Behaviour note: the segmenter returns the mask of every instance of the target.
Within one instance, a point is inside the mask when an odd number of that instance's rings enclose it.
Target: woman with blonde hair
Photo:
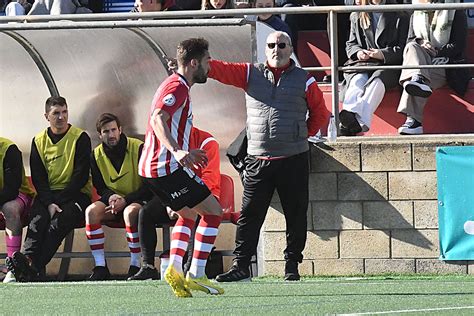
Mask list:
[[[406,41],[408,29],[408,15],[403,12],[355,12],[351,14],[351,26],[349,38],[346,44],[346,52],[349,59],[346,65],[356,66],[379,65],[398,65],[402,63],[402,54]],[[341,134],[345,136],[352,136],[370,129],[373,114],[384,97],[385,91],[398,85],[400,70],[391,70],[354,71],[344,74],[344,79],[341,99],[343,100],[343,110],[339,113]],[[360,5],[386,5],[386,0],[361,0]]]

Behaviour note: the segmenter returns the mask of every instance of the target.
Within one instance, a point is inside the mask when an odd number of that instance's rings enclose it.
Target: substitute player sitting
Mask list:
[[[144,142],[124,135],[118,117],[110,113],[103,113],[97,121],[96,126],[102,143],[95,148],[91,155],[91,168],[94,186],[101,198],[86,208],[86,234],[95,262],[95,267],[89,278],[90,281],[103,280],[110,278],[110,273],[106,263],[104,249],[104,232],[101,225],[102,221],[119,221],[123,218],[126,230],[126,236],[130,250],[131,259],[127,278],[134,275],[140,270],[140,248],[138,232],[138,218],[139,210],[150,195],[148,190],[142,186],[142,180],[138,174],[138,162]]]
[[[0,212],[3,216],[5,221],[5,238],[7,254],[6,263],[8,271],[3,281],[5,283],[16,282],[14,266],[12,259],[13,253],[19,251],[21,247],[22,233],[22,223],[21,219],[28,216],[28,212],[31,205],[34,194],[30,186],[26,177],[22,160],[22,153],[14,143],[8,139],[0,137]]]

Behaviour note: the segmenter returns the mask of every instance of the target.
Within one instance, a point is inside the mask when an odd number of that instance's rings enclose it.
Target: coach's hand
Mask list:
[[[51,218],[53,218],[56,213],[56,212],[61,213],[62,211],[62,210],[57,204],[51,203],[53,204],[48,205],[48,211],[50,215]]]
[[[117,194],[114,194],[109,197],[109,207],[108,205],[105,209],[106,212],[110,212],[113,214],[117,214],[122,211],[123,211],[126,205],[126,202],[124,198]]]

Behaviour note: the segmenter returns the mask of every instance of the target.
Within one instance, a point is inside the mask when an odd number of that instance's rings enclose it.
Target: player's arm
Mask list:
[[[21,152],[16,145],[10,145],[6,152],[4,159],[2,169],[3,167],[3,187],[0,191],[0,208],[5,202],[13,200],[18,196],[23,177],[23,168]]]
[[[314,77],[309,75],[307,81],[306,96],[308,108],[308,113],[309,113],[307,121],[308,136],[312,136],[316,134],[320,128],[326,124],[329,118],[330,114],[326,107],[322,92],[319,88]]]
[[[150,118],[150,123],[155,135],[163,146],[172,153],[176,160],[184,167],[192,168],[195,166],[204,167],[207,163],[207,158],[204,151],[200,150],[193,150],[189,152],[185,150],[183,150],[172,136],[169,125],[172,114],[185,103],[185,97],[182,97],[183,94],[178,91],[179,88],[168,91],[172,93],[164,93],[165,97],[172,94],[175,99],[172,104],[167,104],[163,103],[163,97],[160,96],[155,102],[156,104]]]
[[[233,63],[225,62],[217,60],[209,60],[210,69],[208,75],[209,77],[218,81],[224,84],[231,85],[246,90],[249,76],[250,72],[250,64],[246,63]]]

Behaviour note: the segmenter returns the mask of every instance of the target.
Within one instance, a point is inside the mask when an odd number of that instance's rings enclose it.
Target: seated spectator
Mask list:
[[[211,10],[230,9],[234,9],[234,4],[233,0],[202,0],[201,5],[201,10]],[[223,18],[230,17],[232,16],[219,16],[216,18]]]
[[[137,139],[125,136],[122,131],[119,119],[111,113],[103,113],[97,121],[96,126],[101,142],[93,151],[90,159],[93,184],[101,198],[87,207],[86,212],[86,235],[94,258],[95,264],[92,275],[88,279],[92,281],[105,280],[111,276],[105,260],[104,244],[105,238],[101,223],[105,221],[119,222],[123,219],[125,224],[126,236],[130,252],[130,266],[128,272],[128,277],[136,274],[140,268],[140,260],[141,252],[139,244],[138,227],[138,212],[147,200],[151,199],[151,193],[147,190],[138,174],[138,163],[144,143]]]
[[[200,10],[201,8],[201,0],[176,0],[176,5],[183,10]]]
[[[156,229],[156,225],[170,222],[174,212],[166,208],[156,196],[151,201],[144,206],[140,211],[139,218],[139,232],[140,242],[143,252],[143,266],[137,274],[127,279],[130,280],[137,280],[158,279],[158,273],[155,267],[155,251],[157,242]],[[213,195],[218,198],[220,194],[220,165],[219,146],[216,140],[209,133],[193,127],[190,138],[190,149],[201,149],[205,151],[208,158],[208,163],[206,167],[194,170],[207,186]],[[185,266],[185,272],[190,269],[193,256],[193,245],[194,239],[191,235],[188,247],[188,260]],[[196,220],[195,227],[199,226],[199,220]]]
[[[49,15],[72,14],[79,14],[92,13],[92,10],[87,8],[87,0],[35,0],[30,11],[27,15]]]
[[[403,48],[406,41],[408,29],[408,16],[403,13],[393,12],[374,13],[360,12],[351,14],[351,25],[350,36],[345,47],[349,61],[345,64],[354,65],[401,65]],[[398,78],[401,70],[391,70],[359,71],[344,74],[345,79],[342,90],[343,110],[339,113],[341,134],[345,136],[353,136],[360,132],[369,131],[373,115],[383,98],[386,90],[398,86]],[[361,5],[383,5],[385,0],[361,0]]]
[[[291,38],[291,32],[289,26],[284,22],[279,18],[281,17],[271,14],[264,14],[258,16],[257,19],[273,28],[274,30],[279,31],[286,32]],[[275,5],[275,0],[255,0],[254,5],[255,8],[273,8]]]
[[[176,11],[180,10],[180,9],[176,4],[175,0],[135,0],[135,5],[131,12],[147,12],[170,11]]]
[[[34,194],[25,175],[21,152],[13,142],[0,136],[0,213],[2,214],[5,224],[5,241],[7,254],[6,263],[8,271],[3,281],[5,283],[16,282],[14,265],[12,257],[15,252],[20,251],[22,236],[22,219],[27,218]]]
[[[5,15],[8,16],[15,16],[26,15],[30,11],[32,6],[28,1],[24,0],[14,0],[12,1],[6,5],[5,10]]]
[[[411,18],[408,39],[403,55],[403,65],[428,65],[464,62],[464,54],[467,38],[467,21],[465,12],[461,10],[437,10],[435,11],[415,11]],[[406,135],[423,134],[423,112],[428,98],[432,93],[433,89],[437,89],[447,84],[462,96],[466,91],[470,77],[468,69],[464,68],[448,69],[438,68],[436,69],[405,69],[401,71],[400,83],[404,88],[397,111],[408,116],[406,121],[398,130],[399,134]],[[413,4],[435,3],[428,0],[414,0]],[[442,0],[438,2],[451,3],[456,3],[460,0]]]

